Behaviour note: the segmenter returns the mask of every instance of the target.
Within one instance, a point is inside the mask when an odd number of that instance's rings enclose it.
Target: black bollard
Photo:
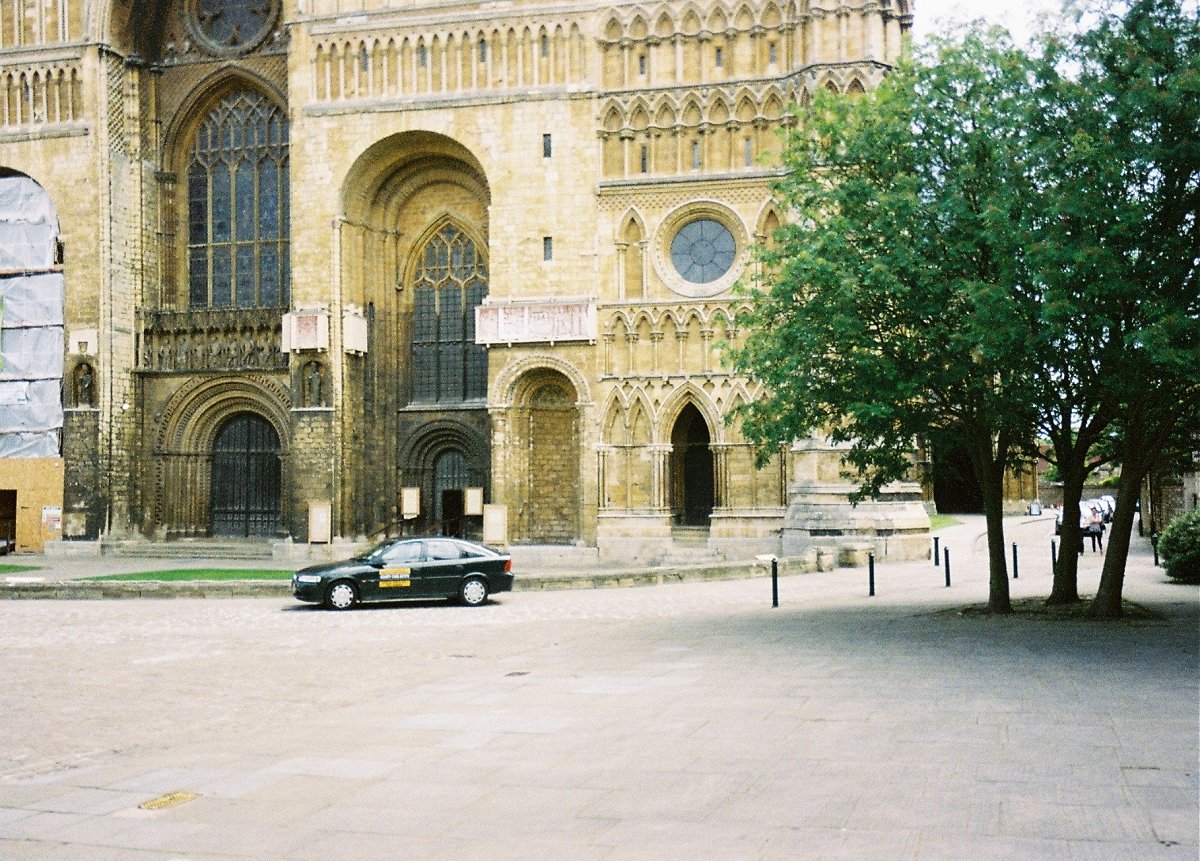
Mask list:
[[[938,567],[941,563],[939,549],[940,536],[933,536],[933,566]]]
[[[1159,567],[1159,558],[1157,545],[1159,536],[1156,532],[1152,532],[1151,537],[1154,559],[1154,566]]]
[[[869,596],[871,597],[875,596],[875,556],[872,551],[868,556],[869,588]]]
[[[772,558],[771,565],[772,587],[772,607],[776,609],[779,605],[778,598],[778,558]]]
[[[948,589],[951,585],[951,572],[949,547],[945,548],[943,553],[945,576],[945,585]]]
[[[1018,552],[1017,543],[1013,541],[1012,548],[1013,580],[1018,579]]]
[[[1051,539],[1052,574],[1057,564],[1057,545],[1055,541]]]

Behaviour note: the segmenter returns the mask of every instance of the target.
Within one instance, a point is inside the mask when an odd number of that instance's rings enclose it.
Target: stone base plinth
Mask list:
[[[879,500],[867,500],[852,506],[848,499],[853,487],[843,484],[830,485],[797,485],[792,488],[791,498],[782,532],[781,553],[786,556],[801,555],[812,548],[831,548],[840,565],[865,566],[868,552],[873,551],[877,560],[912,560],[930,557],[929,517],[917,491],[904,485],[890,487]]]

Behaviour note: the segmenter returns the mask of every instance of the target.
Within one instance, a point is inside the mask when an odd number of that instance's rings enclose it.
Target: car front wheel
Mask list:
[[[327,591],[325,604],[328,609],[335,610],[346,610],[352,607],[357,601],[357,593],[353,584],[345,579],[332,584]]]
[[[471,578],[464,581],[460,589],[460,598],[462,603],[467,606],[479,606],[486,602],[488,595],[488,588],[486,582],[479,578]]]

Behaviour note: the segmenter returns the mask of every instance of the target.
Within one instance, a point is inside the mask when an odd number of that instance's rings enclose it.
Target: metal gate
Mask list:
[[[250,413],[235,415],[222,427],[213,446],[211,482],[211,518],[213,535],[242,537],[274,535],[281,527],[281,474],[279,438],[271,424],[260,416]]]

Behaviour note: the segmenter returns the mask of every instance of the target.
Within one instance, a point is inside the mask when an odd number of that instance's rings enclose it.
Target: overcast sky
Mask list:
[[[1023,44],[1033,30],[1037,14],[1046,11],[1057,11],[1062,8],[1060,0],[1022,0],[1018,2],[1005,2],[1001,0],[915,0],[914,37],[920,39],[935,31],[943,29],[943,24],[952,21],[966,21],[979,18],[1005,26],[1012,33],[1017,44]]]

